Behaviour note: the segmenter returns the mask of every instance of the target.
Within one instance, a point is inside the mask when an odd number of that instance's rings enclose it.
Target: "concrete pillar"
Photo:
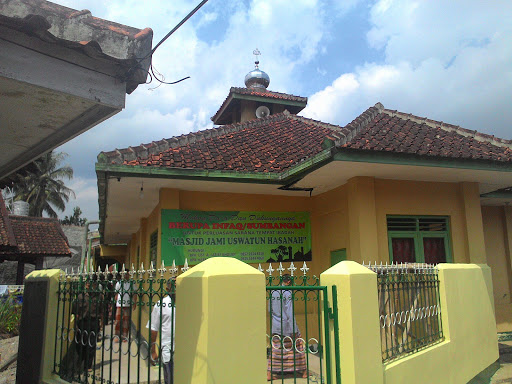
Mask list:
[[[343,384],[383,384],[383,369],[381,353],[381,347],[377,285],[377,278],[375,273],[353,261],[342,261],[321,274],[320,279],[321,285],[327,286],[330,294],[332,285],[337,287],[339,336],[341,380]],[[335,373],[335,351],[334,344],[331,343],[331,359],[333,363],[332,378]]]
[[[48,382],[53,376],[56,329],[57,317],[58,292],[60,269],[34,271],[26,277],[25,282],[20,330],[16,383],[18,384]]]
[[[140,251],[139,263],[136,266],[136,268],[140,268],[140,263],[143,262],[148,266],[150,265],[149,250],[148,242],[147,225],[147,218],[141,218],[140,221],[139,239]]]
[[[511,269],[512,269],[512,207],[508,205],[504,207],[505,228],[505,232],[504,236],[506,240],[505,242],[506,252]]]
[[[348,181],[347,197],[348,201],[349,225],[349,236],[350,240],[348,252],[350,259],[358,262],[367,261],[377,261],[378,257],[378,242],[376,216],[375,193],[374,178],[368,177],[354,177]]]
[[[236,259],[219,257],[205,260],[177,278],[177,286],[175,354],[175,384],[211,384],[215,383],[230,384],[261,384],[266,382],[266,295],[264,274],[252,267]]]
[[[479,264],[486,264],[487,262],[482,217],[480,201],[480,196],[478,183],[468,182],[462,182],[460,185],[460,191],[462,198],[463,204],[467,238],[469,261],[470,263]]]

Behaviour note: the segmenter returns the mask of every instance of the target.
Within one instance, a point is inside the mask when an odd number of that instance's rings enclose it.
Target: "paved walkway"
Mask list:
[[[512,341],[503,341],[499,343],[500,353],[500,368],[492,378],[489,384],[512,384]]]

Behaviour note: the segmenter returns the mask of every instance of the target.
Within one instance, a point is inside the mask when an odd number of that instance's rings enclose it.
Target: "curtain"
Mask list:
[[[415,257],[414,238],[392,238],[392,246],[393,260],[395,263],[408,262],[415,262]]]
[[[444,238],[437,237],[429,238],[424,236],[423,242],[425,262],[429,264],[433,264],[444,263],[446,262],[446,256],[445,249]]]

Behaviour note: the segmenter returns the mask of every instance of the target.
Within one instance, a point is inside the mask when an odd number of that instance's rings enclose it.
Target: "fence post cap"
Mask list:
[[[25,281],[28,280],[32,279],[47,278],[57,277],[58,278],[62,272],[60,269],[48,269],[44,270],[36,270],[32,272],[25,277]]]
[[[359,274],[359,275],[363,274],[367,274],[371,275],[376,273],[362,265],[354,261],[346,260],[347,261],[342,261],[331,267],[322,273],[321,276],[326,275],[341,275],[339,274],[348,275]]]
[[[249,275],[262,275],[264,274],[257,269],[237,259],[229,257],[214,257],[205,260],[190,269],[179,276],[178,275],[178,280],[185,277],[201,277],[216,276],[240,274]]]

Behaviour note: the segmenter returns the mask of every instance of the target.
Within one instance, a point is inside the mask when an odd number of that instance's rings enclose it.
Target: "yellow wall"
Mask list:
[[[460,185],[455,183],[441,183],[387,180],[375,179],[375,185],[376,207],[378,235],[378,245],[379,249],[377,262],[384,262],[389,261],[386,215],[438,215],[450,217],[450,225],[452,256],[452,261],[458,263],[466,263],[470,261],[468,251],[467,240],[467,232],[463,202],[460,192]]]
[[[439,264],[440,293],[443,329],[446,341],[439,344],[389,364],[385,365],[385,383],[423,383],[428,384],[433,383],[446,384],[467,382],[497,360],[499,356],[497,342],[492,291],[491,272],[488,266],[449,264]]]
[[[450,216],[451,252],[453,262],[464,263],[474,260],[485,261],[485,248],[481,240],[483,236],[483,227],[480,215],[474,212],[475,202],[479,201],[478,191],[473,183],[440,183],[375,179],[366,177],[355,177],[342,186],[314,197],[273,196],[249,194],[219,193],[160,189],[160,200],[148,218],[141,221],[141,228],[133,237],[130,252],[133,261],[137,245],[141,245],[141,260],[146,264],[149,260],[149,235],[161,225],[160,209],[252,211],[309,211],[311,216],[312,234],[313,260],[310,264],[310,273],[318,275],[330,266],[330,251],[346,248],[349,259],[357,261],[389,261],[387,229],[386,219],[387,215],[431,215]],[[158,245],[159,261],[161,252],[159,240]]]
[[[484,207],[482,209],[483,224],[485,237],[485,242],[488,264],[491,268],[492,272],[497,328],[499,332],[512,331],[512,301],[511,297],[512,291],[511,286],[512,282],[512,278],[510,258],[510,252],[507,237],[507,229],[505,211],[504,207]]]
[[[443,331],[445,340],[435,345],[389,363],[383,364],[381,358],[381,342],[377,293],[376,274],[351,261],[344,261],[329,269],[321,275],[321,283],[329,287],[335,285],[338,289],[338,303],[339,335],[342,383],[347,384],[404,384],[408,383],[423,384],[443,384],[466,383],[496,361],[499,358],[493,304],[491,273],[489,267],[470,264],[439,264],[439,290]]]
[[[483,229],[481,217],[475,210],[475,205],[479,200],[478,190],[473,183],[439,183],[376,179],[368,177],[355,177],[342,186],[330,191],[314,197],[274,196],[250,194],[219,193],[196,191],[184,191],[173,189],[161,189],[159,201],[149,216],[141,221],[141,226],[138,232],[133,235],[130,250],[131,255],[135,255],[137,246],[141,244],[141,258],[146,268],[149,267],[149,237],[155,229],[159,228],[158,255],[158,269],[161,258],[161,209],[174,209],[212,211],[305,211],[310,212],[312,232],[312,248],[313,260],[308,263],[309,275],[319,275],[331,266],[330,253],[335,250],[346,248],[348,259],[360,262],[364,261],[389,262],[386,215],[431,215],[450,216],[450,240],[452,262],[462,263],[485,260],[485,248],[478,239],[483,239]],[[316,329],[317,319],[314,308],[310,307],[307,321]],[[297,313],[299,326],[303,330],[306,319],[304,312],[299,309]],[[267,269],[269,264],[262,263],[262,268]],[[471,243],[466,239],[473,238]]]

